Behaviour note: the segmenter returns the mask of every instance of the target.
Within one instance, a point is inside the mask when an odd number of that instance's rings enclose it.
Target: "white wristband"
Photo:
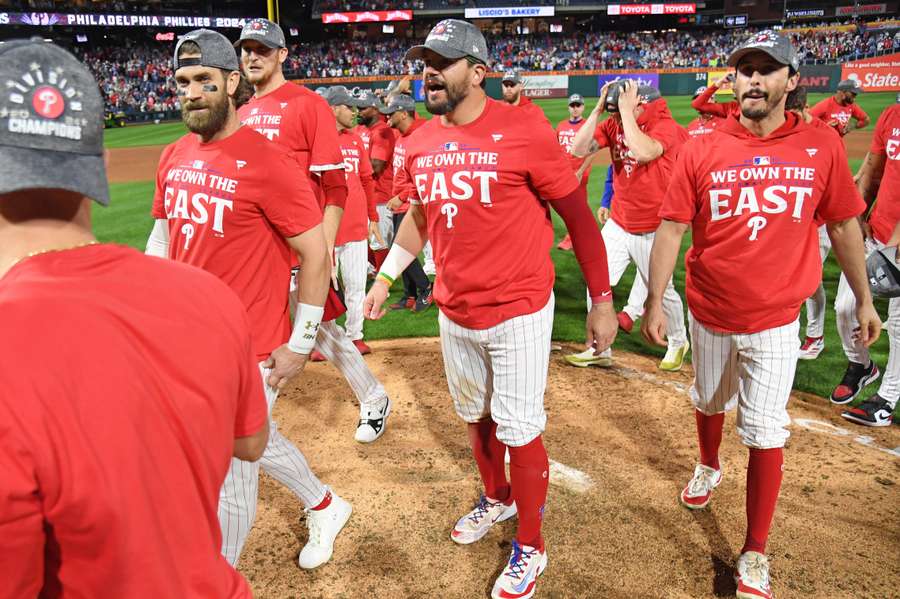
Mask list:
[[[294,328],[291,336],[287,344],[288,349],[296,353],[303,354],[309,354],[314,348],[318,330],[320,324],[324,313],[324,307],[300,303],[297,308],[294,320]]]
[[[417,257],[398,244],[394,243],[390,250],[381,267],[378,274],[390,287],[394,282]]]

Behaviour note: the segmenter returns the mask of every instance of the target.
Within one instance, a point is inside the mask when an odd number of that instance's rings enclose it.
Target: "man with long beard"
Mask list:
[[[879,336],[880,322],[873,306],[865,268],[863,241],[857,218],[865,206],[854,187],[843,146],[835,136],[822,133],[785,108],[786,95],[799,84],[798,59],[789,39],[765,30],[731,53],[727,64],[735,68],[735,91],[741,112],[685,146],[672,173],[652,251],[648,297],[641,330],[647,340],[665,346],[666,319],[661,299],[675,266],[683,234],[690,225],[693,238],[685,259],[687,267],[686,293],[690,309],[695,377],[690,393],[694,406],[701,459],[678,501],[688,509],[704,509],[724,475],[718,459],[725,412],[737,408],[737,431],[749,451],[746,491],[747,532],[736,566],[737,598],[772,599],[766,546],[783,475],[783,447],[789,435],[787,409],[798,357],[799,307],[818,285],[821,270],[816,221],[826,223],[834,252],[856,299],[859,343],[869,347]]]
[[[857,80],[850,79],[839,82],[834,96],[823,99],[812,107],[809,112],[813,117],[821,120],[838,132],[841,137],[846,136],[851,130],[865,128],[870,122],[868,115],[855,101],[857,95],[862,92],[862,87]],[[855,121],[855,125],[851,124],[851,120]]]
[[[587,344],[600,352],[612,344],[617,326],[607,274],[604,245],[582,189],[547,120],[486,96],[484,89],[488,51],[482,32],[470,23],[449,18],[436,24],[423,45],[412,48],[405,58],[424,60],[425,107],[435,116],[406,138],[404,162],[397,174],[413,190],[409,210],[396,235],[394,244],[367,297],[365,311],[369,318],[381,318],[391,284],[431,238],[437,267],[434,298],[440,309],[439,322],[445,370],[457,413],[467,424],[469,439],[485,491],[474,509],[459,519],[450,536],[455,543],[470,544],[484,537],[493,525],[518,515],[519,525],[511,556],[493,586],[492,597],[524,599],[534,596],[536,580],[548,563],[541,531],[550,468],[541,436],[546,423],[543,399],[547,378],[553,317],[553,265],[549,255],[554,236],[548,206],[559,212],[572,234],[574,249],[595,303],[586,321]],[[510,456],[510,477],[507,481],[504,463],[507,448]]]
[[[286,81],[281,69],[288,55],[283,31],[276,23],[263,19],[256,19],[246,23],[238,43],[244,73],[254,88],[254,95],[238,114],[244,124],[258,131],[288,151],[311,181],[322,211],[324,232],[329,255],[333,256],[335,241],[346,201],[347,187],[344,165],[333,114],[326,100],[304,87]],[[368,346],[357,347],[335,320],[347,310],[333,289],[329,289],[324,313],[311,360],[316,361],[327,359],[340,371],[350,386],[360,406],[355,438],[358,442],[367,443],[376,440],[385,430],[390,409],[390,401],[382,385],[371,372],[361,354]]]
[[[196,266],[216,275],[236,292],[246,307],[269,410],[271,431],[267,448],[258,464],[234,459],[220,496],[219,515],[223,536],[222,554],[235,566],[255,517],[260,466],[294,493],[306,507],[310,536],[299,557],[301,567],[312,568],[330,559],[335,536],[350,516],[351,506],[323,485],[310,469],[302,453],[277,430],[270,413],[280,389],[302,371],[313,348],[329,286],[331,259],[324,238],[321,212],[304,173],[288,153],[239,121],[235,99],[240,93],[241,77],[235,52],[229,41],[219,33],[201,29],[185,34],[176,45],[174,64],[184,123],[191,132],[164,150],[159,165],[152,214],[157,219],[148,244],[148,253]],[[293,251],[301,257],[299,302],[292,331],[287,297]]]

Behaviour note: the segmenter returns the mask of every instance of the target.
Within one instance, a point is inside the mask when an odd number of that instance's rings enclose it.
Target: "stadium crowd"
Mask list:
[[[517,68],[531,71],[695,67],[714,67],[723,64],[728,51],[752,31],[746,30],[582,33],[566,36],[543,34],[513,36],[495,35],[488,38],[494,57],[490,66],[494,69]],[[160,46],[133,46],[126,48],[75,48],[78,54],[92,70],[100,83],[109,111],[121,111],[127,114],[157,112],[178,108],[171,73],[169,48]],[[401,75],[417,72],[419,66],[403,61],[404,52],[418,40],[385,38],[381,40],[330,40],[326,42],[292,44],[285,71],[295,78],[389,75]],[[842,61],[900,47],[900,31],[849,31],[820,29],[791,33],[803,61]]]

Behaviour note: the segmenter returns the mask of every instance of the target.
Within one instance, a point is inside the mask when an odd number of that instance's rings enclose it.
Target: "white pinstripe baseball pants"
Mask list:
[[[824,334],[824,329],[827,305],[824,285],[821,281],[815,293],[806,300],[806,313],[807,317],[806,334],[809,337],[822,337]],[[820,256],[823,264],[826,260],[831,248],[830,238],[828,237],[826,225],[823,225],[818,228]]]
[[[268,443],[262,458],[257,462],[245,462],[233,457],[220,494],[218,514],[223,537],[222,554],[233,567],[237,565],[243,546],[254,522],[256,513],[260,467],[293,492],[307,508],[317,506],[325,498],[326,488],[313,473],[302,453],[277,430],[277,426],[270,416],[279,392],[268,386],[265,381],[271,371],[260,364],[261,379],[268,405],[270,430]]]
[[[347,243],[335,248],[335,259],[340,275],[344,290],[344,296],[347,309],[345,324],[347,336],[352,340],[363,339],[363,303],[365,298],[368,261],[367,243],[364,239]]]
[[[497,438],[507,446],[518,447],[528,444],[542,433],[546,424],[546,415],[543,402],[547,380],[555,298],[552,292],[547,304],[537,312],[512,318],[488,329],[469,329],[457,324],[440,311],[439,320],[442,352],[449,388],[457,415],[467,423],[479,422],[490,416],[497,425]]]
[[[378,214],[379,220],[378,224],[381,234],[385,241],[386,245],[382,246],[373,236],[369,236],[369,245],[373,251],[388,249],[391,245],[394,236],[393,219],[393,214],[386,204],[378,204],[376,209]]]
[[[790,424],[787,408],[795,374],[799,347],[799,320],[782,326],[750,334],[732,334],[713,331],[697,321],[690,315],[691,334],[695,379],[690,389],[690,396],[696,409],[709,416],[737,408],[737,429],[743,443],[752,448],[765,449],[782,447],[790,434],[786,427]]]
[[[867,365],[871,359],[869,349],[854,340],[854,331],[859,325],[856,316],[856,299],[843,273],[840,278],[835,303],[837,326],[845,354],[850,361]],[[887,330],[889,341],[889,357],[884,372],[878,394],[894,406],[900,396],[900,298],[891,298],[888,304]],[[881,249],[885,245],[873,240],[867,240],[867,255],[876,249]]]
[[[638,275],[635,279],[635,286],[640,279],[645,301],[647,290],[646,286],[649,275],[650,255],[655,233],[633,234],[626,231],[612,219],[608,219],[601,231],[607,252],[610,286],[615,287],[628,266],[633,261],[637,267]],[[667,319],[667,339],[670,347],[680,347],[687,341],[683,303],[670,278],[663,297],[662,306]],[[639,291],[633,286],[629,296],[629,305],[631,305],[633,293],[636,298]],[[588,298],[588,310],[591,302]]]

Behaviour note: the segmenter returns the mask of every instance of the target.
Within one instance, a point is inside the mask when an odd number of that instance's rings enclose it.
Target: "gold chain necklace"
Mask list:
[[[14,259],[9,265],[7,269],[7,272],[26,259],[40,255],[55,252],[61,252],[85,247],[98,244],[98,240],[92,240],[65,247],[57,248],[47,248],[33,251]]]

